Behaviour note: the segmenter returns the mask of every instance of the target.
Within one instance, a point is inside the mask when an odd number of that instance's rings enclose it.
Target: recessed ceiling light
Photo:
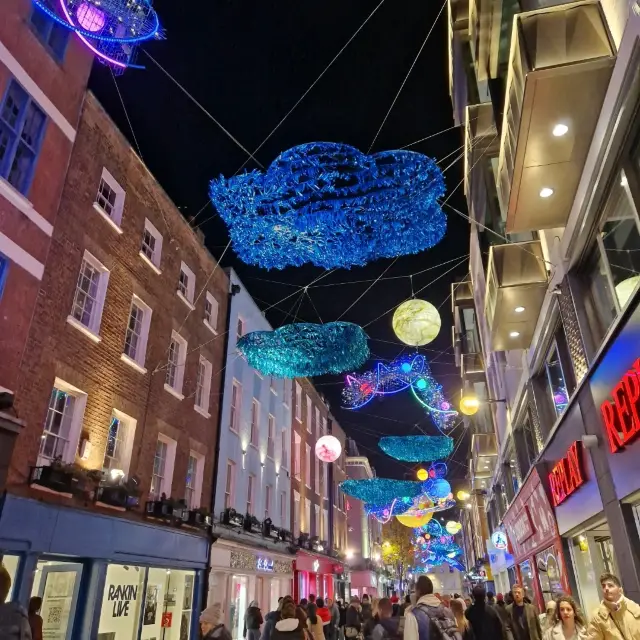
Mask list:
[[[559,124],[554,125],[552,132],[553,136],[557,137],[561,137],[565,135],[568,131],[568,126],[564,124]]]
[[[525,311],[525,307],[521,306],[518,306],[513,310],[517,313],[521,313]]]
[[[554,191],[553,189],[548,187],[545,187],[540,190],[539,196],[543,198],[547,198],[553,195]]]
[[[627,186],[628,182],[626,175],[623,174],[620,181],[620,186],[624,186],[623,187]]]
[[[509,336],[512,338],[516,338],[520,336],[520,333],[517,331],[513,331],[509,333]]]

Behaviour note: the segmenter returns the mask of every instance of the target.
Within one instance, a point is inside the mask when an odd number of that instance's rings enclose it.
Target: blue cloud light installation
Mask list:
[[[324,324],[298,323],[283,326],[273,331],[258,331],[249,333],[239,339],[236,347],[245,357],[249,365],[263,374],[283,378],[289,378],[336,374],[361,366],[370,356],[366,333],[357,325],[345,322],[332,322]]]
[[[363,265],[376,259],[417,253],[434,246],[444,237],[447,220],[438,201],[445,193],[443,175],[434,160],[417,152],[396,150],[367,155],[348,145],[328,142],[312,142],[291,148],[277,157],[265,172],[252,171],[227,179],[222,177],[210,183],[210,197],[223,220],[227,223],[235,251],[244,262],[268,269],[278,269],[310,263],[325,268],[346,268]]]
[[[454,443],[453,439],[447,436],[429,436],[421,435],[419,436],[387,436],[380,439],[378,444],[381,450],[388,455],[393,458],[400,461],[417,463],[434,461],[445,458],[451,454],[453,450]]]
[[[384,505],[390,505],[394,500],[407,498],[412,499],[422,493],[423,483],[415,481],[409,481],[379,478],[370,478],[366,479],[354,479],[346,480],[340,483],[340,488],[345,494],[369,504],[381,506]]]

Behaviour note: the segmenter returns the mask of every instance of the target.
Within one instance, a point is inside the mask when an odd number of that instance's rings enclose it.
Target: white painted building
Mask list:
[[[256,532],[251,533],[222,523],[222,515],[228,507],[243,515],[249,514],[261,522],[270,517],[274,527],[289,529],[290,519],[291,381],[262,376],[237,352],[236,343],[241,336],[254,331],[271,331],[271,327],[235,272],[229,270],[231,296],[229,308],[228,346],[224,379],[220,429],[220,444],[215,491],[214,534],[222,538],[212,548],[209,602],[225,602],[225,621],[234,639],[241,637],[243,614],[250,601],[256,598],[264,611],[268,611],[274,600],[291,592],[292,562],[287,563],[286,543],[279,543]]]

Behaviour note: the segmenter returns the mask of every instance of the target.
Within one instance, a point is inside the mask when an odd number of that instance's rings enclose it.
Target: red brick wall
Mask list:
[[[172,489],[173,498],[182,498],[190,448],[206,455],[202,504],[209,505],[217,428],[218,406],[224,356],[224,333],[226,326],[228,279],[124,139],[90,93],[85,102],[40,293],[17,390],[16,408],[28,427],[19,438],[9,479],[14,483],[25,483],[29,465],[35,464],[51,389],[56,376],[88,393],[83,427],[92,445],[91,457],[81,464],[91,468],[101,467],[111,412],[115,408],[138,420],[129,471],[139,476],[144,494],[149,489],[158,432],[164,433],[178,442]],[[70,313],[80,265],[86,249],[111,270],[100,330],[101,341],[97,344],[65,321]],[[141,374],[121,360],[127,321],[133,292],[153,309],[146,356],[147,374]],[[181,259],[193,270],[196,276],[196,298],[211,275],[207,288],[219,302],[217,339],[204,325],[204,293],[192,313],[176,294]],[[103,167],[107,168],[126,192],[120,235],[92,208]],[[181,402],[164,389],[166,357],[172,329],[178,330],[189,343]],[[197,364],[200,352],[214,365],[208,420],[193,410]],[[138,256],[146,216],[163,235],[161,274],[157,274]]]

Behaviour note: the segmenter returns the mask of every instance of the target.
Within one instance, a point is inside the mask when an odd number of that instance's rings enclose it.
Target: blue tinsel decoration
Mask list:
[[[264,375],[286,378],[307,377],[329,374],[338,374],[362,365],[369,358],[369,349],[365,332],[357,325],[345,322],[331,322],[324,324],[301,323],[286,325],[273,331],[258,331],[247,334],[238,341],[237,348],[245,357],[249,365]]]
[[[453,439],[447,436],[426,436],[389,436],[381,438],[378,443],[381,450],[391,457],[401,461],[418,463],[434,461],[440,459],[445,458],[452,453],[454,443]]]
[[[345,494],[369,504],[374,505],[390,505],[396,498],[416,498],[422,491],[422,482],[378,478],[372,478],[370,479],[346,480],[340,484],[340,488]]]
[[[445,193],[443,176],[435,161],[419,153],[408,151],[387,151],[367,156],[353,147],[338,143],[314,142],[293,147],[277,157],[265,172],[254,171],[226,179],[222,176],[210,184],[211,200],[228,227],[235,251],[244,262],[268,269],[302,265],[308,263],[327,268],[345,268],[362,265],[376,259],[417,253],[438,243],[446,232],[446,218],[438,201]]]
[[[445,500],[451,493],[451,487],[448,481],[443,478],[436,478],[432,479],[430,478],[425,483],[425,493],[433,500]]]

